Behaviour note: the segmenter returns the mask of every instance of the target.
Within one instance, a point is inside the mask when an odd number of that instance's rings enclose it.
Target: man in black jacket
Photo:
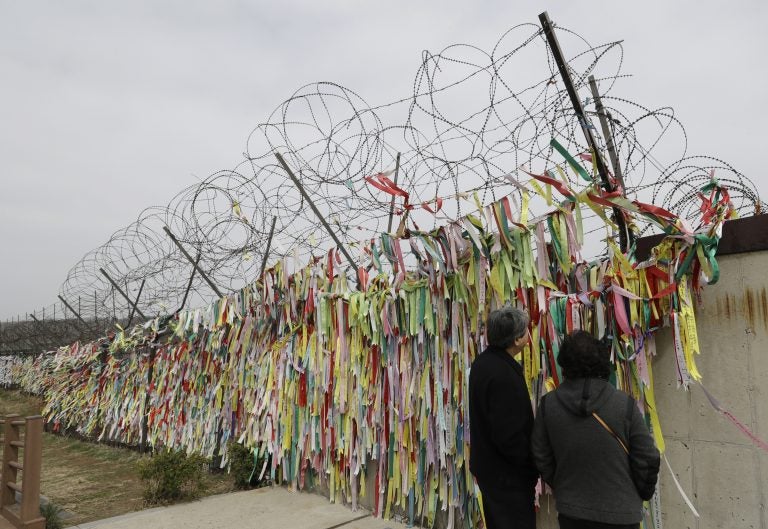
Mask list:
[[[482,494],[483,509],[487,529],[535,529],[534,494],[537,473],[530,454],[529,445],[533,422],[531,403],[521,366],[513,357],[523,350],[529,339],[527,313],[515,308],[505,307],[490,313],[486,327],[489,347],[475,359],[471,367],[469,383],[470,445],[470,470],[476,478]]]

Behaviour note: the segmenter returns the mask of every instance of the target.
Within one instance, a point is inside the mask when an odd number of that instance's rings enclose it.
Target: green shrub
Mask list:
[[[144,500],[149,504],[166,504],[185,499],[195,499],[203,492],[204,485],[203,478],[208,460],[200,455],[188,455],[182,451],[165,451],[157,453],[150,458],[144,459],[138,462],[139,477],[144,483]]]
[[[230,472],[234,479],[234,486],[239,489],[257,488],[264,485],[258,478],[264,463],[263,457],[255,461],[253,451],[234,441],[230,441],[227,446]]]
[[[55,504],[49,501],[49,502],[40,505],[41,516],[45,519],[45,529],[62,529],[64,524],[62,518],[62,509]]]

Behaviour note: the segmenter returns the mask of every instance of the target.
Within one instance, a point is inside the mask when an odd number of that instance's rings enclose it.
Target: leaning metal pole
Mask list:
[[[163,226],[163,229],[176,246],[193,266],[201,276],[204,279],[219,298],[223,298],[224,296],[222,292],[217,287],[213,282],[200,267],[198,262],[193,259],[170,229],[166,226]]]
[[[276,158],[302,195],[333,240],[341,252],[343,253],[353,270],[357,270],[357,265],[328,223],[309,196],[301,183],[287,164],[279,152],[275,152]]]
[[[610,182],[607,169],[598,148],[585,114],[583,106],[576,91],[552,24],[546,11],[539,15],[541,25],[565,86],[590,150],[593,155],[602,184],[605,190],[609,192],[614,190]],[[620,247],[625,253],[628,249],[628,242],[629,238],[628,229],[623,214],[618,208],[614,206],[613,211],[614,218],[619,229]]]
[[[128,302],[129,306],[134,302],[119,286],[109,275],[103,268],[98,269],[107,279],[119,294]],[[136,313],[138,313],[141,318],[146,319],[146,316],[136,307]]]

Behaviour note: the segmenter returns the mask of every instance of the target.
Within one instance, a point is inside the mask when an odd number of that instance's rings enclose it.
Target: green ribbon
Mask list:
[[[675,281],[679,282],[682,277],[687,273],[693,261],[697,254],[698,247],[701,246],[706,259],[712,270],[712,277],[708,284],[715,284],[719,279],[720,272],[715,256],[719,242],[719,238],[715,236],[711,237],[701,234],[694,235],[694,243],[689,247],[688,252],[683,262],[679,268],[675,276]]]
[[[495,206],[500,214],[499,216],[501,220],[502,230],[504,233],[505,239],[508,244],[511,244],[512,239],[512,235],[509,229],[508,225],[508,221],[505,209],[503,205],[498,201]]]
[[[559,152],[572,168],[575,171],[587,182],[592,183],[593,179],[581,165],[570,154],[556,139],[552,138],[550,144],[553,148]]]
[[[562,248],[561,243],[558,236],[553,223],[552,216],[548,216],[547,221],[553,246],[556,254],[557,259],[560,263],[562,267],[564,260],[562,253]]]

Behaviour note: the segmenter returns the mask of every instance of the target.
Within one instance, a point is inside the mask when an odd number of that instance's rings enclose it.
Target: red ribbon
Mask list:
[[[569,190],[565,184],[560,181],[543,175],[539,175],[531,173],[524,170],[522,171],[535,179],[547,184],[551,185],[557,189],[561,194],[567,197],[573,197],[573,193]]]
[[[411,210],[415,207],[409,203],[410,194],[398,186],[382,173],[378,173],[377,175],[366,177],[363,179],[374,187],[390,195],[403,197],[404,201],[403,206],[403,210]],[[426,202],[420,204],[423,209],[433,214],[435,214],[442,209],[443,202],[443,198],[437,197],[434,200]],[[429,205],[434,202],[436,207],[434,209]],[[398,214],[402,213],[401,209]]]

